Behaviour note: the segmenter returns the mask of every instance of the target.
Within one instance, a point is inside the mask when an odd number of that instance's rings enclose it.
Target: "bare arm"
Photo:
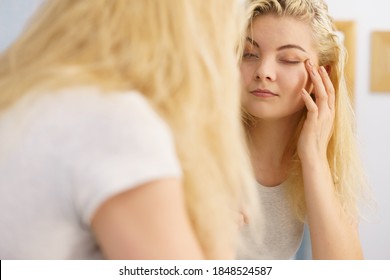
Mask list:
[[[333,190],[333,184],[328,163],[324,161],[318,161],[315,165],[303,164],[303,173],[307,211],[307,215],[312,245],[312,255],[314,259],[362,259],[363,255],[360,243],[357,224],[349,219],[341,207],[340,203]]]
[[[110,259],[203,259],[204,257],[189,221],[184,202],[183,189],[181,183],[178,179],[167,179],[147,183],[113,197],[104,203],[97,211],[92,220],[92,228],[105,256]]]
[[[332,134],[335,110],[335,94],[333,86],[325,69],[322,67],[318,70],[307,63],[306,65],[313,83],[315,92],[316,103],[305,90],[302,95],[308,110],[307,118],[303,127],[298,144],[298,153],[300,157],[302,165],[304,187],[307,209],[307,215],[310,231],[312,246],[312,254],[314,259],[362,259],[363,256],[359,238],[357,224],[352,221],[343,210],[340,202],[336,195],[329,165],[327,159],[327,147]]]

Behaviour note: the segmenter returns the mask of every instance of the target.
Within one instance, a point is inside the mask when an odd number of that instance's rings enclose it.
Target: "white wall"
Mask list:
[[[390,162],[390,93],[376,93],[370,91],[370,36],[372,31],[390,31],[390,0],[372,0],[368,1],[360,0],[327,0],[330,12],[336,20],[353,20],[357,23],[356,44],[355,95],[358,133],[362,155],[369,180],[371,184],[377,204],[377,213],[371,220],[362,223],[360,229],[362,243],[366,259],[390,259]]]
[[[39,5],[44,0],[0,0],[0,51],[4,50],[15,38],[23,28],[27,20],[33,12]]]
[[[371,55],[370,36],[373,31],[390,31],[390,0],[372,0],[368,1],[360,0],[325,0],[329,7],[329,11],[335,20],[351,20],[356,22],[355,93],[355,104],[357,120],[358,139],[366,173],[376,202],[376,212],[366,211],[368,217],[366,221],[362,221],[360,228],[360,235],[366,259],[390,259],[390,206],[389,202],[390,194],[390,93],[378,93],[370,91],[370,61]],[[302,246],[297,255],[298,259],[311,259],[311,250],[308,232],[305,232],[305,236]],[[390,50],[383,54],[388,56]]]
[[[371,221],[361,223],[361,237],[365,253],[366,259],[390,259],[390,202],[390,161],[390,93],[376,93],[370,92],[370,33],[375,30],[385,30],[390,31],[389,0],[372,0],[368,1],[360,0],[327,0],[331,14],[338,20],[353,20],[357,22],[356,55],[355,98],[356,104],[358,133],[365,166],[377,203],[377,214]],[[4,49],[15,37],[21,30],[29,16],[42,0],[0,0],[0,51]]]

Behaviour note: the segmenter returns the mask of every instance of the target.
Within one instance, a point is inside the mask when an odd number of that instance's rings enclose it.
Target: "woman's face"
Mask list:
[[[310,59],[314,64],[318,65],[318,57],[312,39],[312,32],[308,24],[297,20],[291,17],[277,17],[273,15],[257,16],[253,21],[252,28],[248,28],[247,34],[241,67],[241,72],[244,89],[243,96],[243,105],[247,112],[256,117],[262,119],[278,119],[290,116],[302,110],[305,105],[300,94],[304,87],[310,93],[312,89],[311,83],[305,65],[305,60]]]

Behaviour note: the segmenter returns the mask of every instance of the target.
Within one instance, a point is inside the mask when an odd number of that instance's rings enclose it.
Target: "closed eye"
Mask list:
[[[282,63],[289,64],[298,64],[302,62],[303,61],[297,60],[281,60]]]
[[[258,55],[253,53],[247,52],[246,51],[243,55],[243,58],[246,59],[258,59],[259,57]]]

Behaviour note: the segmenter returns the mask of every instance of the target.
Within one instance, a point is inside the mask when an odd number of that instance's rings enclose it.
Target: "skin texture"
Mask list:
[[[243,84],[243,105],[246,111],[256,118],[254,124],[248,127],[250,152],[256,178],[262,185],[272,187],[280,184],[287,179],[292,153],[290,143],[294,135],[304,107],[306,107],[308,112],[302,130],[298,137],[297,151],[302,165],[304,189],[307,208],[307,221],[309,225],[314,259],[359,259],[363,257],[356,224],[352,222],[342,209],[334,191],[334,186],[327,158],[327,147],[333,131],[335,92],[324,66],[318,67],[318,58],[311,34],[310,25],[290,17],[278,17],[271,15],[257,16],[253,21],[252,28],[248,29],[247,38],[241,68]]]
[[[243,64],[242,62],[241,69],[243,80],[246,90],[243,97],[243,103],[248,112],[259,118],[278,119],[301,111],[304,106],[304,103],[299,93],[305,86],[309,91],[309,75],[304,66],[304,61],[310,58],[314,61],[318,60],[317,56],[311,43],[310,30],[306,24],[298,22],[291,18],[286,18],[280,20],[272,16],[257,17],[253,23],[253,28],[249,31],[244,51]],[[258,98],[249,92],[260,88],[267,89],[278,95],[277,98]],[[293,24],[295,28],[286,28]],[[297,28],[301,33],[295,32]]]
[[[110,259],[203,259],[204,257],[199,244],[196,239],[188,217],[186,213],[182,186],[180,181],[176,179],[165,179],[144,184],[111,198],[100,207],[92,219],[92,225],[93,231],[106,257]]]

